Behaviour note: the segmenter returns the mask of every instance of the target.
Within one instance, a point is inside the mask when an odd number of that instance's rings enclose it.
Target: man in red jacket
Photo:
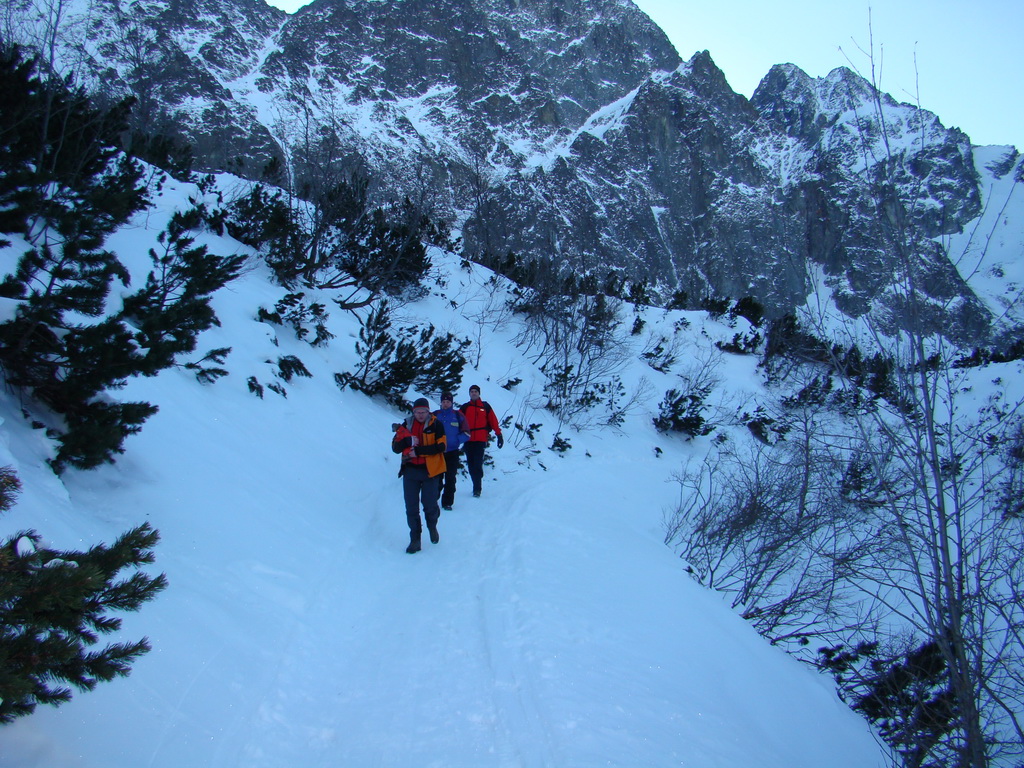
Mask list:
[[[466,461],[473,487],[473,497],[481,496],[482,486],[484,453],[492,430],[497,436],[497,447],[502,449],[504,441],[498,420],[491,406],[480,398],[480,387],[473,384],[469,389],[470,401],[463,405],[460,410],[465,415],[470,436],[463,449],[466,457]]]

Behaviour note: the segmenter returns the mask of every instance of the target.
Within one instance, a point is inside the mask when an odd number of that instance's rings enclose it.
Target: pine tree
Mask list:
[[[667,391],[659,407],[659,416],[654,418],[653,422],[657,430],[664,433],[675,432],[683,433],[689,439],[710,434],[714,430],[714,426],[707,423],[703,415],[705,400],[710,391],[710,387],[697,387],[684,393],[674,388]]]
[[[220,256],[211,254],[205,246],[194,246],[194,239],[186,233],[200,225],[198,208],[187,213],[175,212],[166,229],[157,237],[162,250],[150,249],[149,253],[154,265],[143,289],[125,299],[120,317],[135,330],[133,341],[146,351],[139,363],[138,371],[145,375],[152,375],[173,365],[177,356],[194,351],[198,335],[219,322],[210,304],[210,295],[236,277],[244,261],[244,256]]]
[[[116,319],[105,317],[106,303],[115,279],[125,285],[129,274],[114,254],[103,247],[107,237],[147,203],[141,167],[118,149],[119,134],[125,129],[127,103],[103,113],[93,108],[84,92],[68,90],[63,83],[45,82],[36,75],[34,63],[23,61],[16,47],[0,54],[0,92],[11,96],[0,116],[0,140],[5,151],[0,153],[0,199],[4,204],[3,233],[17,236],[27,245],[13,272],[0,281],[0,296],[17,300],[14,316],[0,325],[0,362],[8,384],[28,391],[38,402],[66,417],[68,432],[93,423],[98,407],[108,428],[120,409],[130,411],[135,422],[102,431],[115,437],[112,444],[95,446],[84,436],[71,434],[70,441],[89,446],[89,452],[108,456],[153,408],[142,402],[121,407],[98,406],[93,402],[102,391],[123,381],[137,363],[138,354],[128,330]],[[80,456],[63,444],[54,467],[69,463],[92,467],[95,456]]]
[[[202,226],[219,227],[220,211],[208,212],[201,202],[188,212],[176,214],[150,254],[154,265],[143,288],[124,299],[120,311],[109,305],[115,280],[127,287],[130,275],[114,253],[103,247],[108,236],[149,205],[141,165],[119,148],[128,115],[128,102],[105,112],[92,106],[84,92],[68,90],[64,83],[41,80],[16,49],[0,51],[0,95],[11,98],[0,117],[0,233],[19,237],[25,247],[14,271],[0,279],[0,297],[16,300],[12,318],[0,324],[0,368],[8,385],[24,390],[35,402],[64,419],[54,430],[60,446],[52,464],[58,472],[69,466],[90,468],[113,460],[128,436],[137,432],[157,407],[145,402],[111,403],[108,392],[122,387],[130,376],[152,375],[175,364],[177,356],[195,350],[198,334],[218,322],[210,304],[210,295],[238,274],[243,257],[213,255],[186,233]]]
[[[415,388],[423,392],[451,390],[458,388],[466,361],[463,351],[470,344],[469,340],[459,340],[452,334],[436,335],[432,324],[422,329],[414,326],[403,329],[396,336],[391,333],[391,311],[387,300],[382,300],[369,314],[361,326],[356,348],[360,363],[356,372],[336,374],[335,379],[340,387],[350,387],[372,395],[381,395],[397,405],[404,405],[403,398],[408,389]]]
[[[146,523],[123,534],[112,546],[101,544],[84,551],[57,551],[40,546],[41,538],[35,531],[22,531],[0,542],[0,724],[33,712],[38,704],[61,705],[72,698],[72,688],[87,692],[102,682],[129,675],[134,661],[151,649],[147,640],[111,643],[97,650],[93,648],[103,636],[120,630],[121,620],[109,614],[114,611],[135,611],[167,586],[165,575],[149,576],[140,567],[154,562],[153,550],[160,535]],[[12,506],[21,484],[11,468],[0,468],[0,514]]]
[[[335,375],[339,386],[348,386],[372,394],[379,391],[377,384],[386,371],[395,352],[397,344],[390,331],[391,327],[390,307],[387,300],[382,300],[369,313],[361,325],[355,348],[360,364],[355,372]]]
[[[229,207],[229,217],[225,223],[229,234],[237,240],[258,250],[264,249],[266,261],[273,271],[279,283],[286,286],[293,285],[302,273],[303,236],[293,211],[284,200],[280,190],[270,192],[261,184],[256,184],[249,194],[233,202]]]
[[[306,148],[317,156],[304,160],[317,169],[307,176],[319,179],[316,183],[308,182],[297,190],[297,197],[285,200],[281,192],[269,192],[260,184],[230,205],[226,225],[231,235],[261,251],[281,284],[290,288],[303,286],[340,292],[333,300],[344,310],[358,310],[373,304],[384,295],[393,296],[418,285],[431,267],[427,243],[455,249],[448,226],[436,223],[409,199],[374,205],[369,194],[370,180],[362,173],[345,171],[319,149]]]

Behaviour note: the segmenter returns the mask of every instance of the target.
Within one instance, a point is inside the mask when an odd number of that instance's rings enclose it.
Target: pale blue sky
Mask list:
[[[835,67],[855,65],[867,77],[870,73],[870,29],[873,33],[876,63],[881,65],[880,86],[899,100],[918,104],[936,113],[947,127],[960,127],[977,144],[1013,144],[1024,152],[1024,0],[878,0],[874,3],[840,0],[634,0],[667,34],[684,60],[707,48],[735,90],[749,97],[773,63],[794,63],[812,76],[824,76]],[[269,0],[289,12],[306,3],[301,0]]]
[[[975,144],[1013,144],[1024,152],[1024,0],[878,0],[874,3],[812,0],[721,0],[634,0],[667,34],[684,60],[699,50],[707,49],[735,90],[749,97],[773,63],[794,63],[812,76],[824,76],[834,67],[855,65],[865,76],[871,75],[867,53],[873,36],[876,63],[881,63],[880,87],[899,100],[917,104],[939,115],[944,125],[963,129]]]

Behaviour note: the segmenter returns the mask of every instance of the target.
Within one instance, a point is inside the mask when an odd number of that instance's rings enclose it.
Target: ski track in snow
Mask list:
[[[523,569],[520,545],[525,540],[522,531],[522,513],[525,508],[524,497],[529,493],[518,494],[514,505],[502,504],[493,511],[502,518],[489,537],[495,554],[492,570],[481,570],[481,593],[478,598],[480,638],[491,678],[494,682],[494,707],[500,718],[502,742],[507,743],[512,759],[511,765],[540,766],[549,765],[544,756],[557,752],[547,725],[549,720],[538,694],[538,682],[534,678],[535,671],[525,631],[527,621],[517,589]]]
[[[350,507],[314,545],[309,558],[322,563],[315,576],[317,586],[300,617],[294,622],[256,701],[240,711],[236,735],[226,740],[246,745],[238,756],[242,765],[276,767],[287,761],[295,743],[307,745],[309,765],[441,765],[430,759],[452,740],[476,747],[466,751],[487,764],[505,766],[548,766],[556,749],[548,732],[533,666],[523,659],[529,654],[523,611],[516,590],[521,570],[523,496],[512,504],[506,496],[517,483],[484,481],[487,495],[477,500],[468,495],[469,479],[463,476],[454,510],[443,511],[439,523],[441,542],[434,546],[424,537],[424,551],[412,556],[403,553],[406,536],[399,480],[390,471],[391,484]],[[346,539],[338,530],[354,520],[358,534]],[[372,592],[351,587],[368,583],[376,586]],[[402,688],[389,687],[394,679],[407,681]]]

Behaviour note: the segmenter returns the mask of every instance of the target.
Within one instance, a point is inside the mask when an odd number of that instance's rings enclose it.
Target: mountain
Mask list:
[[[683,63],[663,33],[628,0],[448,0],[440,1],[317,0],[290,16],[257,0],[181,0],[146,4],[103,0],[80,7],[61,28],[63,64],[104,94],[136,96],[139,127],[175,135],[194,146],[200,167],[258,178],[275,158],[296,185],[329,167],[368,167],[380,195],[408,195],[457,226],[468,256],[491,264],[512,252],[520,262],[547,259],[574,271],[617,272],[628,279],[646,281],[663,300],[683,291],[692,307],[705,296],[757,297],[774,317],[789,312],[811,292],[808,274],[822,272],[843,310],[856,317],[885,294],[901,272],[879,212],[887,194],[903,206],[918,238],[925,287],[937,306],[933,324],[965,337],[987,340],[1019,324],[1019,314],[1008,320],[975,294],[942,243],[976,225],[1000,174],[1020,178],[1024,166],[1015,148],[1007,147],[998,171],[975,164],[970,138],[919,107],[896,102],[846,68],[815,80],[790,64],[772,68],[750,101],[732,91],[707,51]],[[892,190],[881,190],[880,174],[890,177]],[[1015,239],[1017,224],[1001,225]]]

